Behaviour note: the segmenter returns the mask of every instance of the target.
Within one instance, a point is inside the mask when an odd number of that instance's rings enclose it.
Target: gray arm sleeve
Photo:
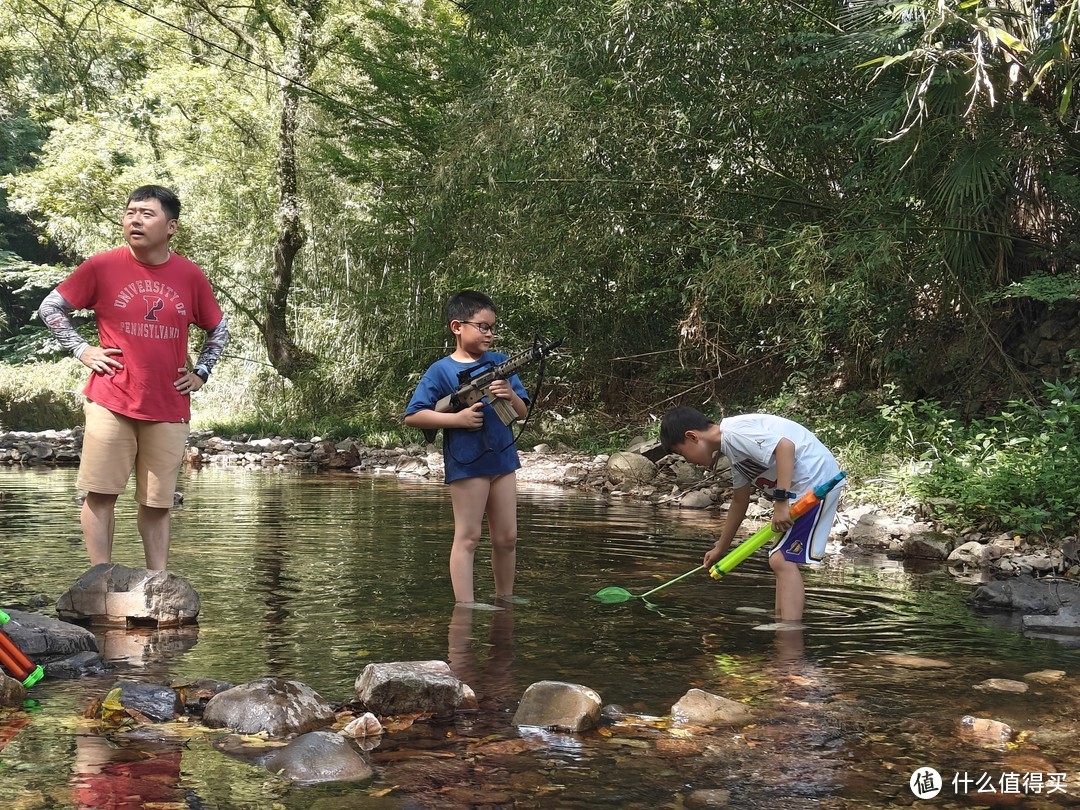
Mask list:
[[[77,332],[67,314],[74,308],[60,294],[56,288],[45,297],[39,308],[38,314],[62,347],[71,352],[78,358],[89,345]]]
[[[223,316],[220,323],[212,330],[207,333],[207,337],[201,349],[195,369],[203,369],[208,375],[220,359],[229,338],[229,332],[226,320]]]

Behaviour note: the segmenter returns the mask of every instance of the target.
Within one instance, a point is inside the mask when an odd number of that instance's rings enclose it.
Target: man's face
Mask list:
[[[706,467],[712,463],[713,453],[706,447],[697,431],[687,431],[683,441],[678,444],[672,446],[672,450],[688,461]]]
[[[123,229],[124,239],[131,247],[144,250],[153,250],[167,246],[170,237],[176,231],[177,221],[169,218],[162,208],[160,201],[156,199],[128,202],[123,219]]]

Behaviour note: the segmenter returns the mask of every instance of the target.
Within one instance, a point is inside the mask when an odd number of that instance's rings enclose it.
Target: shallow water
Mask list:
[[[0,808],[175,807],[179,808],[678,807],[694,789],[727,790],[735,807],[896,807],[919,804],[908,785],[912,772],[931,765],[945,778],[936,806],[1073,806],[1080,803],[1080,653],[1049,640],[1025,638],[1009,626],[974,614],[964,601],[970,592],[936,565],[921,571],[887,559],[835,556],[807,575],[807,626],[800,632],[757,629],[772,622],[773,580],[760,554],[718,584],[702,573],[643,601],[603,605],[587,597],[609,584],[641,593],[696,566],[716,527],[713,515],[618,502],[560,489],[520,486],[518,592],[530,602],[502,612],[454,612],[446,564],[453,519],[443,485],[392,478],[205,470],[185,476],[185,505],[174,514],[172,568],[198,588],[203,606],[199,627],[177,631],[101,633],[102,653],[116,669],[106,678],[40,682],[28,708],[0,713]],[[334,703],[351,699],[354,679],[369,662],[445,659],[479,694],[481,710],[449,724],[420,723],[389,735],[369,754],[380,776],[371,783],[295,787],[235,755],[226,735],[165,725],[104,737],[82,712],[120,676],[153,682],[205,676],[239,683],[271,674],[300,679]],[[0,607],[25,607],[44,594],[50,606],[87,567],[73,494],[74,471],[0,470]],[[525,687],[544,678],[585,684],[632,716],[579,736],[517,731],[509,721]],[[692,686],[748,703],[759,719],[749,728],[703,732],[669,727],[660,717]],[[958,733],[963,715],[991,716],[1020,733],[1009,746],[982,745]],[[1066,671],[1064,680],[1017,695],[974,689],[985,678],[1013,678],[1046,668]],[[135,567],[143,564],[130,497],[121,497],[114,560]],[[896,653],[946,659],[950,668],[921,670],[890,663],[883,656]],[[477,599],[492,598],[487,550],[477,557]],[[1010,773],[1032,788],[1022,797]]]

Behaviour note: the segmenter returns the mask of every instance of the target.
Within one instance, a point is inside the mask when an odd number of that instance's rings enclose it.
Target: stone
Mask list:
[[[100,674],[104,672],[104,665],[99,654],[99,648],[95,635],[87,629],[40,614],[11,609],[6,611],[12,620],[4,625],[4,631],[18,648],[35,664],[43,667],[47,678],[76,678],[91,674]]]
[[[923,535],[909,537],[903,540],[903,549],[905,557],[911,557],[923,559],[946,560],[952,549],[951,541],[935,536]]]
[[[0,671],[0,707],[11,707],[20,706],[27,696],[27,690],[21,682]]]
[[[983,742],[998,744],[1007,742],[1012,736],[1013,732],[1010,726],[1001,722],[985,718],[979,718],[971,716],[963,716],[960,722],[960,729],[962,734]]]
[[[84,677],[92,677],[104,675],[107,671],[107,666],[98,653],[91,651],[84,651],[55,661],[51,661],[45,665],[45,673],[48,678],[66,679],[76,679]]]
[[[342,737],[332,732],[316,731],[301,735],[268,757],[265,762],[266,769],[296,783],[317,783],[343,781],[358,781],[372,778],[376,774],[368,761]]]
[[[1016,693],[1023,693],[1027,692],[1029,688],[1027,684],[1016,680],[997,678],[991,678],[976,684],[974,688],[985,691],[994,691]]]
[[[538,727],[576,733],[594,728],[599,721],[602,705],[600,697],[594,690],[581,685],[557,681],[539,681],[529,686],[523,695],[512,721],[515,726]]]
[[[339,732],[343,736],[354,738],[363,738],[381,735],[384,731],[383,727],[376,716],[369,712],[367,712],[362,715],[353,719]]]
[[[113,685],[112,689],[120,688],[119,702],[122,706],[136,711],[155,721],[166,722],[183,713],[184,708],[179,696],[174,690],[166,686],[127,681],[119,681]]]
[[[608,479],[616,484],[631,483],[650,483],[657,476],[657,469],[654,463],[645,457],[637,453],[627,452],[619,452],[611,455],[607,461],[606,470]]]
[[[193,680],[181,680],[173,681],[169,685],[178,695],[183,705],[185,713],[200,716],[204,713],[205,708],[210,699],[216,695],[233,688],[234,684],[227,682],[210,679],[197,679]]]
[[[1062,670],[1041,670],[1036,672],[1026,673],[1023,677],[1024,679],[1039,684],[1050,684],[1058,682],[1064,678],[1067,673]]]
[[[677,722],[706,727],[731,724],[744,725],[752,721],[755,714],[741,703],[696,688],[690,690],[671,707],[671,716]]]
[[[887,546],[893,535],[892,529],[894,520],[885,515],[868,513],[862,515],[850,530],[848,536],[850,540],[859,545],[870,546]]]
[[[704,509],[712,507],[714,503],[711,490],[705,489],[697,489],[682,494],[678,501],[681,507],[691,509]]]
[[[203,715],[203,724],[212,727],[226,727],[245,734],[257,734],[263,732],[274,737],[305,733],[332,725],[336,717],[330,705],[315,691],[303,683],[282,678],[268,677],[246,683],[217,694],[207,702]]]
[[[957,562],[970,567],[981,567],[990,563],[990,550],[988,546],[976,541],[969,541],[953,549],[947,558],[949,562]]]
[[[891,654],[882,656],[880,660],[884,663],[915,669],[951,668],[952,664],[943,660],[905,654]]]
[[[429,712],[439,715],[451,714],[464,700],[463,684],[444,661],[432,660],[368,664],[354,683],[355,698],[371,711],[381,716],[409,713],[422,713]]]
[[[730,791],[723,789],[701,789],[693,791],[686,796],[684,803],[686,807],[692,810],[707,810],[711,808],[725,808],[731,806],[731,796]]]
[[[1075,636],[1080,636],[1080,606],[1074,607],[1070,606],[1062,609],[1051,615],[1025,615],[1022,621],[1024,630],[1042,633]]]
[[[970,601],[980,606],[1019,610],[1028,613],[1053,613],[1064,607],[1072,605],[1080,607],[1080,588],[1076,584],[1063,582],[1059,580],[1051,582],[1035,579],[1027,574],[1018,577],[996,581],[976,588],[971,597]]]
[[[129,568],[115,563],[102,563],[91,568],[58,600],[56,608],[60,618],[73,622],[88,622],[93,625],[123,626],[146,625],[161,627],[174,627],[195,622],[201,609],[199,595],[186,580],[169,571],[155,571],[143,568]]]

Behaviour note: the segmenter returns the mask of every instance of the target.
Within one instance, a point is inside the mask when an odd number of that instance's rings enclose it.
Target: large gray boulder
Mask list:
[[[745,725],[753,720],[754,714],[743,704],[696,688],[690,690],[671,707],[671,716],[677,722],[706,727],[722,725]]]
[[[143,625],[162,627],[172,627],[194,623],[201,609],[199,595],[186,580],[169,571],[156,571],[143,568],[128,568],[118,564],[104,563],[94,566],[82,575],[57,603],[57,614],[64,620],[95,625],[120,626]]]
[[[1071,606],[1049,615],[1024,615],[1023,620],[1023,628],[1028,631],[1044,634],[1075,636],[1080,636],[1080,606]]]
[[[512,722],[515,726],[537,727],[572,732],[581,732],[595,727],[600,720],[602,704],[600,697],[593,689],[580,685],[557,681],[542,681],[531,684],[523,695]]]
[[[256,734],[262,732],[274,737],[305,733],[331,725],[335,719],[333,709],[318,693],[303,683],[275,677],[268,677],[246,683],[217,694],[207,702],[203,715],[203,724],[212,727],[227,727],[244,734]]]
[[[616,484],[628,483],[632,484],[647,483],[657,477],[657,466],[642,454],[631,452],[618,452],[611,455],[608,460],[606,469],[609,480]]]
[[[971,597],[971,602],[981,606],[1016,610],[1026,613],[1055,613],[1065,607],[1080,607],[1080,588],[1075,584],[1059,580],[1038,580],[1030,576],[1019,577],[996,581],[977,587]]]
[[[85,628],[44,615],[11,609],[6,610],[12,620],[3,626],[4,631],[18,648],[35,664],[42,665],[47,677],[71,678],[101,674],[106,668],[100,657],[98,643],[94,634]]]
[[[365,780],[374,776],[374,770],[365,758],[344,738],[332,732],[316,731],[299,736],[270,756],[264,763],[267,769],[294,782],[305,783],[316,783],[336,781]]]
[[[377,715],[384,716],[400,714],[432,712],[437,715],[451,714],[463,703],[469,691],[444,661],[430,660],[425,661],[382,663],[368,664],[354,683],[355,698]]]

